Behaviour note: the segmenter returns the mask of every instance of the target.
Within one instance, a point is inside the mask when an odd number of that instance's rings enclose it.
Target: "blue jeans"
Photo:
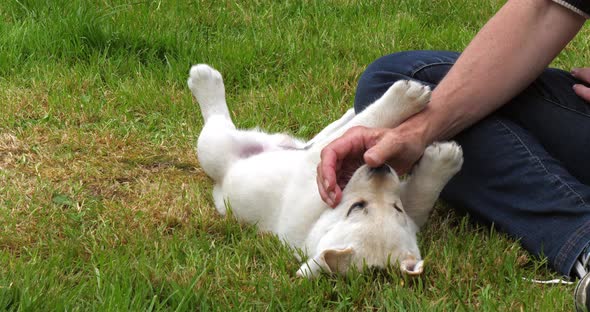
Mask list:
[[[464,209],[475,219],[486,224],[494,224],[495,228],[519,239],[524,248],[533,254],[546,256],[554,269],[565,275],[570,275],[574,262],[590,240],[590,104],[577,96],[572,89],[573,83],[581,83],[567,72],[555,69],[546,69],[540,77],[520,94],[495,112],[459,134],[454,139],[462,146],[465,158],[463,168],[448,184],[440,196],[455,207]],[[358,113],[378,98],[396,81],[402,79],[418,80],[434,88],[453,65],[459,54],[445,51],[409,51],[384,56],[370,65],[360,78],[355,99],[355,109]]]

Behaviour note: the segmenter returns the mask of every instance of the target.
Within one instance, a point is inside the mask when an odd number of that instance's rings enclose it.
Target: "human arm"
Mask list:
[[[393,129],[382,129],[354,128],[322,150],[322,159],[318,167],[318,188],[323,200],[331,206],[335,206],[340,200],[342,185],[338,185],[339,171],[354,159],[363,159],[369,166],[378,166],[387,162],[399,172],[404,174],[421,155],[425,147],[435,141],[448,139],[492,112],[508,101],[532,82],[576,34],[585,22],[584,18],[548,0],[513,0],[506,3],[502,8],[480,31],[474,38],[445,77],[433,92],[431,101],[425,110]]]

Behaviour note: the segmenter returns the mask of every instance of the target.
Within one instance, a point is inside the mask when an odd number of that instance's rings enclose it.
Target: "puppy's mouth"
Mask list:
[[[392,168],[387,165],[382,165],[382,166],[371,168],[369,170],[369,174],[370,176],[377,175],[384,175],[391,174],[392,172]]]
[[[344,189],[348,184],[351,179],[354,175],[356,171],[364,165],[364,162],[361,160],[357,160],[355,161],[350,161],[339,170],[337,178],[337,183],[341,190],[345,190]]]
[[[343,169],[337,179],[337,183],[341,190],[344,190],[352,178],[355,174],[364,164],[360,162],[360,165],[352,170],[353,166]],[[372,168],[366,167],[367,171],[366,174],[369,179],[372,179],[376,177],[383,177],[389,175],[393,173],[393,169],[387,165],[383,165],[381,166]]]
[[[337,183],[341,190],[344,190],[346,186],[352,177],[354,173],[354,172],[352,173],[345,173],[338,177]]]

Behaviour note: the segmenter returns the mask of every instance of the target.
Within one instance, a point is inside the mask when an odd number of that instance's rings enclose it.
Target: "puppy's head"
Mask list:
[[[422,271],[422,263],[417,245],[416,234],[417,226],[406,214],[400,198],[400,181],[395,171],[388,166],[373,168],[364,165],[356,171],[343,191],[343,197],[341,202],[335,209],[326,211],[319,219],[311,234],[318,243],[315,249],[309,252],[316,252],[311,259],[301,267],[297,273],[299,276],[312,277],[317,275],[322,271],[338,273],[346,273],[352,266],[360,269],[364,266],[384,267],[390,263],[398,263],[402,272],[412,275],[419,275]]]

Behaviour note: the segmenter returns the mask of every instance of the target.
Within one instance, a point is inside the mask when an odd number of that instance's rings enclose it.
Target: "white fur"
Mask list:
[[[409,80],[397,82],[379,99],[358,115],[351,109],[340,119],[328,126],[310,141],[306,143],[284,134],[269,134],[255,130],[237,130],[232,122],[226,105],[223,81],[218,71],[204,64],[191,67],[188,84],[201,109],[205,123],[197,143],[197,155],[202,168],[215,182],[213,193],[215,205],[220,214],[225,214],[227,203],[238,220],[258,225],[260,231],[273,232],[291,246],[302,250],[311,257],[297,272],[298,276],[313,277],[322,271],[345,273],[351,267],[361,268],[365,265],[382,267],[397,262],[403,272],[413,275],[422,273],[423,264],[417,244],[416,233],[425,222],[443,186],[462,166],[462,151],[456,143],[436,143],[428,147],[410,177],[402,181],[391,168],[372,169],[365,165],[356,170],[344,190],[341,203],[332,210],[320,198],[316,185],[316,170],[322,148],[353,126],[380,127],[394,127],[425,107],[430,97],[430,88]]]

